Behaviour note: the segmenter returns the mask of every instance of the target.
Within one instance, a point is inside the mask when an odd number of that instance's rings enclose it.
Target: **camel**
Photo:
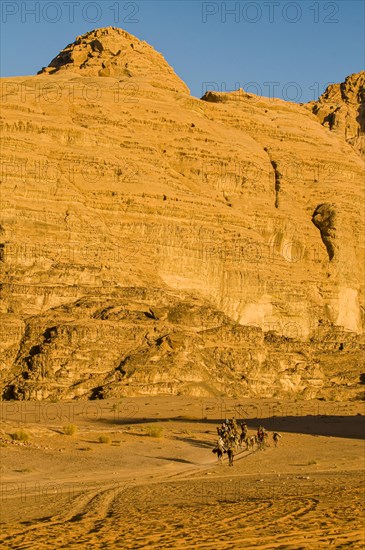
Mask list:
[[[251,448],[252,451],[254,447],[254,445],[258,443],[257,437],[255,436],[251,436],[249,439],[249,444]]]
[[[218,464],[222,464],[223,458],[223,452],[224,452],[221,448],[217,447],[216,447],[211,451],[215,454],[217,454]]]
[[[223,460],[223,453],[226,452],[224,445],[223,439],[220,437],[217,442],[216,447],[211,451],[215,454],[217,454],[218,463],[221,464]]]

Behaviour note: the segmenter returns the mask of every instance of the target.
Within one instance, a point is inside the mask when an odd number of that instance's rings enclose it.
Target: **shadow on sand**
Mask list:
[[[274,416],[250,419],[246,419],[249,430],[256,430],[260,424],[270,431],[307,434],[315,436],[322,436],[339,437],[357,439],[365,439],[365,417],[359,414],[355,416],[324,415],[290,416]],[[208,432],[217,435],[216,428],[221,425],[222,419],[202,419],[179,416],[177,417],[167,417],[163,418],[159,417],[141,418],[118,418],[114,419],[102,418],[98,420],[100,422],[117,425],[131,426],[141,424],[157,423],[161,424],[165,423],[169,426],[173,427],[175,423],[194,424],[200,424],[203,430],[208,427],[213,429]],[[207,446],[204,442],[192,438],[184,437],[179,439],[188,442],[194,445]],[[238,425],[242,420],[237,418]]]
[[[171,461],[179,463],[188,464],[196,464],[193,462],[185,459],[179,458],[175,458],[159,456],[154,457],[148,456],[144,457],[146,458],[150,458],[154,460],[157,459],[168,461]]]

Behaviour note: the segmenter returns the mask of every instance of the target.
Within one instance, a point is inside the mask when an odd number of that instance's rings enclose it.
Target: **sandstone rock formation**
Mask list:
[[[329,85],[323,95],[316,101],[311,102],[307,105],[318,118],[322,124],[342,137],[365,159],[365,71],[348,76],[343,83]]]
[[[247,94],[242,90],[224,94],[209,92],[200,100],[192,97],[184,83],[154,49],[120,29],[108,28],[88,33],[69,46],[36,76],[2,79],[2,162],[0,237],[1,300],[0,305],[0,370],[4,398],[84,398],[155,393],[206,395],[334,397],[359,396],[364,322],[364,162],[342,136],[323,127],[307,106]]]
[[[121,29],[112,27],[95,30],[78,37],[74,43],[70,44],[55,57],[48,66],[42,69],[38,74],[54,74],[65,70],[86,76],[113,77],[127,81],[132,77],[135,83],[136,78],[146,79],[155,86],[182,92],[189,92],[188,88],[177,76],[162,56],[147,43],[138,39]]]

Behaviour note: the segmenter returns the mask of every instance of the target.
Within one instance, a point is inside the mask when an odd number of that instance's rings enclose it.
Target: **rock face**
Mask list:
[[[318,118],[322,124],[346,140],[362,158],[365,158],[365,71],[348,76],[344,83],[334,84],[330,85],[318,101],[309,102],[307,106]]]
[[[200,100],[190,96],[187,87],[154,49],[120,29],[108,28],[88,33],[69,46],[36,76],[3,79],[1,216],[0,221],[0,324],[0,370],[4,398],[97,398],[109,396],[167,393],[171,394],[252,396],[353,397],[361,395],[360,376],[363,372],[364,252],[363,161],[342,136],[322,126],[309,107],[255,96],[241,91],[223,94],[209,92]]]
[[[98,296],[88,296],[70,304],[55,308],[43,315],[28,318],[25,329],[11,325],[21,338],[17,348],[15,365],[4,381],[4,399],[87,398],[96,399],[149,394],[171,394],[219,397],[223,396],[244,397],[306,398],[320,397],[346,399],[359,397],[360,359],[365,341],[352,333],[326,325],[320,326],[315,336],[308,343],[280,336],[274,331],[263,332],[259,327],[242,326],[205,302],[182,292],[174,292],[151,288],[125,288],[109,293],[102,299]]]

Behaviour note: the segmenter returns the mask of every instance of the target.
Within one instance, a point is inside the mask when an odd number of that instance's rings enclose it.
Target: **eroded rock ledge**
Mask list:
[[[25,326],[8,325],[7,331],[14,336],[13,345],[8,348],[1,370],[3,399],[95,399],[133,395],[169,394],[174,395],[297,398],[355,398],[362,395],[361,376],[363,366],[358,362],[364,350],[364,339],[325,323],[314,331],[308,343],[271,331],[264,333],[258,326],[242,326],[201,300],[147,288],[126,288],[118,295],[103,302],[99,297],[88,297],[28,320]]]

